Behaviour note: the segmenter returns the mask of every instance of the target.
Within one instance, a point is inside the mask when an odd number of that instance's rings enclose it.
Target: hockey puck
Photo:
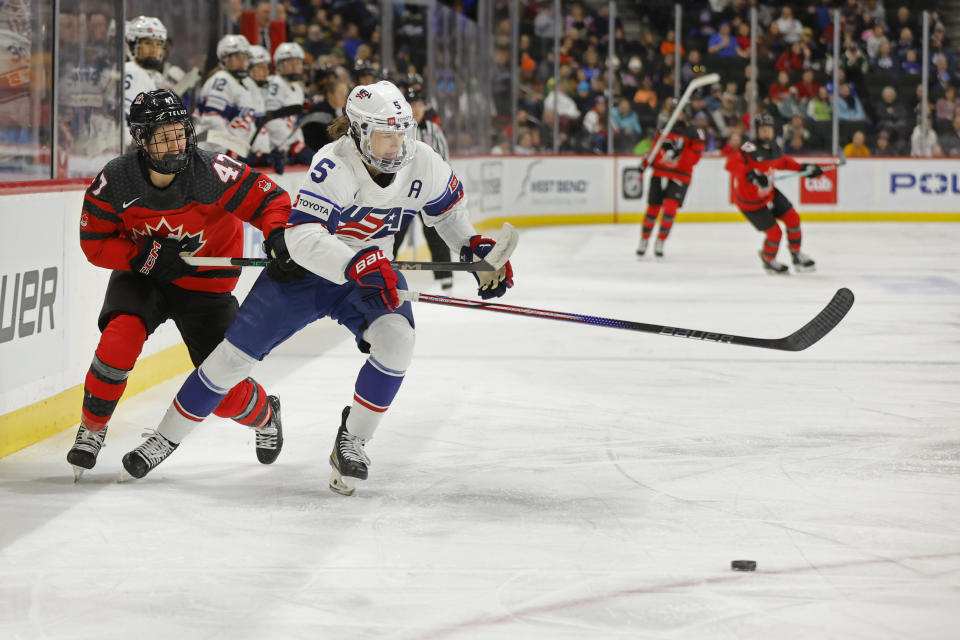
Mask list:
[[[757,565],[756,561],[750,560],[733,560],[731,563],[731,568],[736,571],[754,571]]]

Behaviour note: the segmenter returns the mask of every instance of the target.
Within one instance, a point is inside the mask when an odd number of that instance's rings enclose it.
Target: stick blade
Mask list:
[[[519,238],[519,233],[515,227],[506,221],[500,229],[489,233],[488,236],[495,241],[495,246],[483,260],[492,266],[492,270],[497,270],[504,266],[509,259],[516,248]]]
[[[792,351],[801,351],[815,344],[838,325],[850,310],[854,302],[854,294],[849,288],[841,288],[819,314],[797,331],[783,339],[782,349]]]

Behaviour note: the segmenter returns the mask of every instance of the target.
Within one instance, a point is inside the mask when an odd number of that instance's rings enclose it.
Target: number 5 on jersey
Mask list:
[[[326,167],[332,169],[335,167],[335,163],[331,160],[323,157],[310,174],[312,180],[317,183],[322,183],[328,175]]]

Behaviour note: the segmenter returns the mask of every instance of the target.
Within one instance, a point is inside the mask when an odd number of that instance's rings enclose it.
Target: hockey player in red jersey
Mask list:
[[[800,219],[791,202],[773,185],[771,178],[775,170],[807,171],[812,178],[824,173],[818,164],[802,165],[792,158],[785,155],[774,140],[775,133],[773,116],[761,114],[756,117],[756,141],[743,142],[738,152],[727,157],[726,168],[733,176],[734,202],[752,225],[766,235],[763,247],[759,253],[764,269],[769,273],[788,274],[788,267],[776,260],[782,235],[778,220],[782,220],[786,226],[789,248],[795,270],[799,272],[815,270],[815,261],[801,251],[802,234]]]
[[[95,465],[109,422],[147,337],[167,319],[174,319],[195,366],[200,364],[222,339],[239,306],[232,293],[241,270],[188,266],[180,255],[241,255],[243,244],[243,220],[252,223],[267,235],[282,228],[290,214],[290,196],[270,179],[228,156],[198,150],[192,122],[180,98],[166,89],[140,93],[131,104],[129,123],[136,149],[109,162],[86,191],[80,221],[80,244],[90,263],[112,270],[98,322],[102,334],[85,381],[80,428],[66,460],[74,465],[76,478]],[[250,377],[231,388],[215,412],[256,430],[256,451],[259,461],[268,465],[276,459],[282,444],[279,400]]]
[[[672,228],[678,209],[682,205],[691,180],[693,169],[701,157],[704,150],[705,131],[687,124],[685,114],[681,112],[676,126],[668,133],[652,163],[653,173],[650,183],[648,197],[648,204],[642,227],[640,241],[636,252],[639,257],[644,255],[658,217],[662,213],[659,230],[654,247],[656,257],[662,257],[664,244]],[[658,134],[654,144],[662,135]]]

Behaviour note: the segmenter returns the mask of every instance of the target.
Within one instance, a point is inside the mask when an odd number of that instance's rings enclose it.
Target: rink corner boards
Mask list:
[[[83,395],[83,384],[79,384],[66,390],[32,404],[0,416],[0,458],[36,443],[63,430],[78,425]],[[193,368],[184,344],[180,343],[155,354],[141,358],[130,376],[122,402],[176,375],[187,372]]]

